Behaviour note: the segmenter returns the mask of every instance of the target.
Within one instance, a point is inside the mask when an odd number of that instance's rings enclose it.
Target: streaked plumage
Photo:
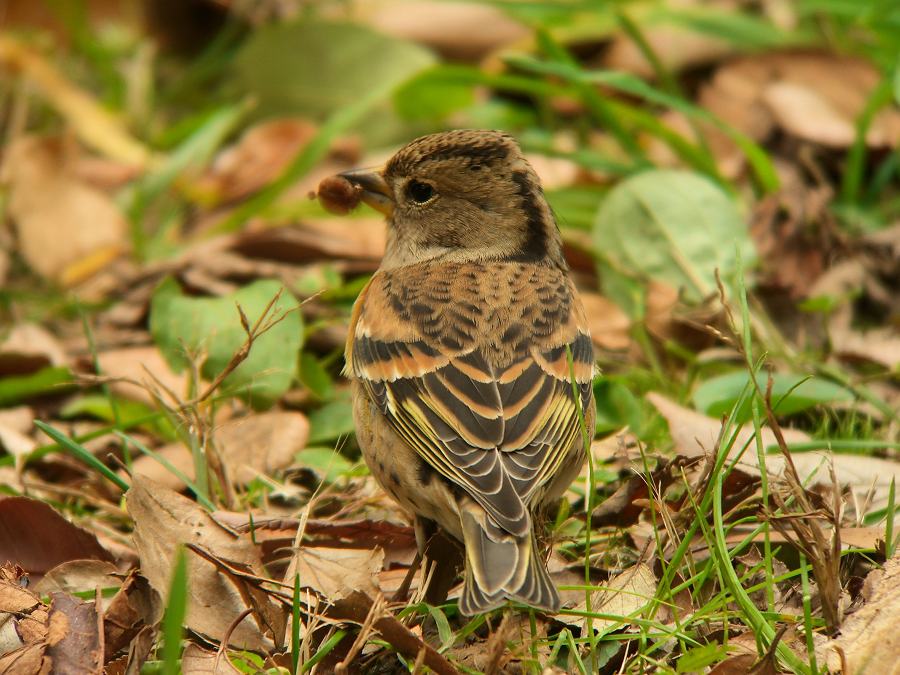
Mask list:
[[[559,600],[534,539],[537,506],[560,495],[579,471],[584,455],[578,408],[583,409],[589,430],[593,422],[593,353],[584,313],[562,255],[558,231],[536,176],[509,135],[487,131],[459,131],[423,137],[400,150],[380,173],[350,172],[346,179],[364,188],[363,199],[389,215],[388,247],[381,267],[356,301],[346,352],[348,373],[352,376],[357,437],[372,472],[385,489],[416,516],[432,520],[466,545],[466,577],[459,608],[465,615],[487,610],[513,599],[547,610],[558,610]]]

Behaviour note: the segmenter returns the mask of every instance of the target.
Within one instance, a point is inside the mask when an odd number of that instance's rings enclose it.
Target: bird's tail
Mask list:
[[[466,555],[466,571],[459,607],[463,615],[473,615],[500,607],[508,600],[515,600],[536,608],[552,612],[558,611],[560,604],[559,595],[540,556],[531,529],[523,536],[511,535],[492,523],[480,506],[473,503],[460,506],[460,511]]]

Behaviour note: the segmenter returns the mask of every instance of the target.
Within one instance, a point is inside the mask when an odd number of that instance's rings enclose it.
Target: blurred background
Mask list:
[[[562,231],[566,252],[587,307],[601,373],[597,380],[596,486],[608,496],[638,450],[697,455],[696,439],[713,446],[723,412],[745,425],[760,413],[746,399],[749,363],[764,385],[770,371],[779,419],[802,449],[835,448],[839,480],[867,496],[851,517],[855,525],[885,524],[900,439],[900,8],[896,0],[504,0],[461,2],[425,0],[0,0],[0,479],[4,492],[57,500],[107,538],[129,547],[129,522],[112,509],[123,488],[86,464],[82,451],[121,476],[144,473],[211,506],[293,514],[322,484],[339,486],[344,496],[316,503],[316,515],[371,513],[375,491],[355,448],[342,352],[352,302],[380,261],[386,235],[382,218],[364,207],[342,218],[326,213],[312,194],[322,178],[354,166],[377,164],[418,135],[451,128],[500,128],[516,136],[539,174]],[[47,421],[81,451],[34,430],[34,419]],[[138,447],[157,452],[181,472],[170,471]],[[584,513],[584,480],[570,513]],[[234,420],[262,419],[252,434]],[[378,514],[399,512],[382,502]]]

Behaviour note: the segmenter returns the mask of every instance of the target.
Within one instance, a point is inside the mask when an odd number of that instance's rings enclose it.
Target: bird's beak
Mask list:
[[[393,211],[395,203],[393,193],[383,174],[383,166],[378,168],[360,169],[344,172],[339,175],[362,189],[361,200],[373,208],[389,217]]]

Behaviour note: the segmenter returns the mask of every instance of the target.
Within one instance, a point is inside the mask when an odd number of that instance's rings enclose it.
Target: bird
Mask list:
[[[561,496],[581,470],[594,423],[594,354],[586,315],[563,254],[561,235],[538,178],[513,136],[493,130],[454,130],[423,136],[400,148],[382,168],[350,170],[337,176],[347,189],[349,207],[360,200],[387,216],[387,237],[384,258],[354,304],[345,351],[345,373],[350,377],[357,441],[373,476],[386,492],[413,515],[420,553],[427,533],[435,525],[463,544],[465,565],[458,609],[466,617],[486,612],[516,601],[541,611],[558,612],[561,603],[538,543],[544,508]]]

